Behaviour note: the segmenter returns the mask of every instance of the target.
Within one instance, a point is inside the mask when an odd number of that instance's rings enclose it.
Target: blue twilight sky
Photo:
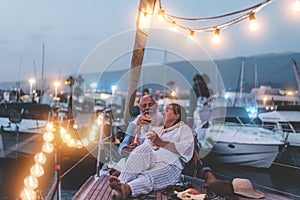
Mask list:
[[[139,0],[111,0],[107,1],[93,0],[82,1],[76,0],[0,0],[0,82],[5,81],[26,80],[34,76],[34,72],[39,77],[41,76],[42,56],[42,47],[45,43],[45,57],[44,62],[46,78],[60,77],[75,73],[89,53],[100,43],[120,33],[134,29],[138,10]],[[260,11],[256,16],[261,28],[255,33],[248,31],[247,20],[229,27],[221,32],[222,42],[217,46],[211,44],[210,39],[212,33],[200,33],[195,35],[212,58],[217,59],[273,53],[300,52],[300,13],[293,12],[291,7],[294,0],[275,0]],[[206,17],[224,14],[252,6],[264,0],[184,0],[161,0],[162,8],[168,13],[185,17]],[[153,26],[167,28],[167,24],[159,25],[154,21]],[[132,47],[134,43],[134,37],[132,37]],[[126,61],[130,64],[130,58]]]

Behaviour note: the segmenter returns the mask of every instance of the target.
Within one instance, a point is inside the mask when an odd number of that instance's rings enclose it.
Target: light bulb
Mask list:
[[[32,176],[37,177],[37,178],[42,176],[44,174],[44,170],[42,166],[36,163],[37,164],[35,164],[30,168],[30,172]]]
[[[48,131],[53,131],[51,132],[55,131],[54,124],[50,122],[48,124],[47,122],[46,129]]]
[[[72,147],[76,146],[75,145],[75,140],[72,138],[66,142],[67,144],[67,146]]]
[[[35,190],[38,186],[38,182],[37,178],[31,175],[30,175],[26,177],[23,182],[24,182],[25,187],[30,190]]]
[[[165,11],[164,10],[160,10],[159,12],[158,19],[161,21],[163,21],[165,17]]]
[[[192,40],[196,39],[195,38],[195,33],[192,29],[189,34],[189,38]]]
[[[20,196],[22,200],[31,200],[36,199],[36,195],[35,191],[25,188],[24,188],[21,193]]]
[[[171,30],[175,32],[177,32],[176,22],[174,21],[172,21]]]
[[[34,156],[34,158],[35,162],[41,165],[45,164],[46,162],[46,157],[44,153],[42,152],[38,153]]]
[[[83,138],[82,141],[82,145],[86,147],[88,146],[90,142],[89,141],[87,138]]]
[[[81,149],[83,146],[82,142],[79,140],[77,140],[75,146],[77,147],[75,148]]]
[[[258,24],[254,15],[254,13],[251,13],[249,16],[250,19],[249,28],[251,31],[255,31],[258,30],[259,26],[259,24]]]
[[[151,20],[151,16],[146,12],[144,12],[140,14],[139,17],[139,28],[143,29],[148,28],[149,28]]]
[[[51,132],[46,132],[45,134],[44,132],[43,138],[45,142],[52,142],[54,139],[54,134]]]
[[[299,0],[295,0],[292,7],[293,10],[299,12],[300,10],[300,1]]]
[[[219,44],[221,40],[220,37],[220,29],[216,29],[214,33],[214,35],[211,40],[213,44]]]
[[[42,148],[43,152],[48,153],[49,153],[53,152],[54,148],[54,145],[52,143],[46,142],[44,143]]]

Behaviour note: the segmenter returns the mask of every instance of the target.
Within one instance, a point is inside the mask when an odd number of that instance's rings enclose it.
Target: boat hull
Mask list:
[[[243,166],[247,166],[259,168],[270,168],[273,162],[276,158],[279,152],[279,146],[277,145],[248,144],[230,143],[223,142],[217,142],[210,153],[207,155],[207,159],[211,161],[216,162],[227,164],[235,164]]]

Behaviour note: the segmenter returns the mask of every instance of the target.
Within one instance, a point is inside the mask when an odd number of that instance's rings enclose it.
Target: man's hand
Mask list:
[[[140,126],[147,125],[151,123],[151,120],[149,120],[149,117],[143,115],[139,117],[137,121],[137,125]]]

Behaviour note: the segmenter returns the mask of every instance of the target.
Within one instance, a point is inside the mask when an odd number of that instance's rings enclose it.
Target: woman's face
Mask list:
[[[168,105],[165,110],[164,110],[162,114],[163,114],[164,118],[164,124],[167,125],[174,125],[178,118],[179,118],[179,114],[175,114],[173,108],[173,106],[172,105]]]

